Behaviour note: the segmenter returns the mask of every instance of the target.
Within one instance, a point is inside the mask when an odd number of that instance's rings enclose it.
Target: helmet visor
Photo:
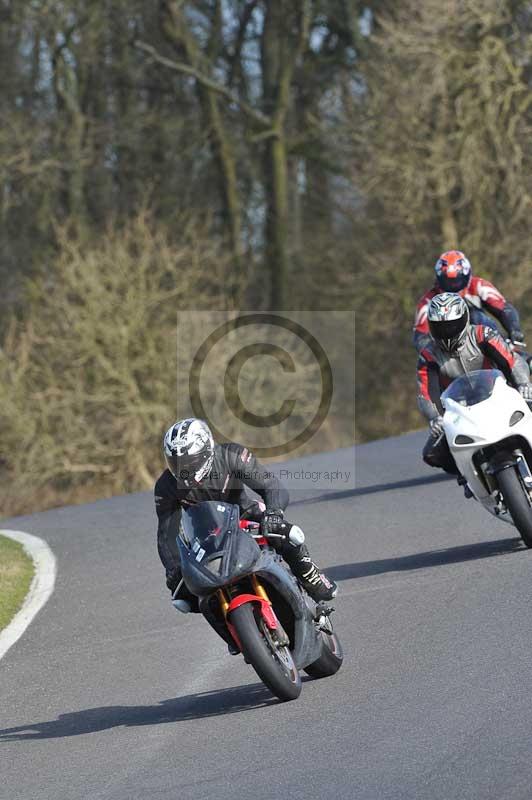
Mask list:
[[[452,277],[447,276],[443,272],[437,276],[438,283],[441,289],[446,292],[458,293],[467,287],[470,277],[469,273],[466,275],[462,273]]]
[[[463,337],[466,328],[468,317],[467,313],[457,319],[449,321],[429,321],[429,326],[431,334],[435,340],[442,344],[447,350],[451,350],[455,349]]]
[[[195,454],[185,454],[181,456],[173,455],[165,455],[167,464],[170,471],[176,479],[180,479],[186,483],[192,482],[196,480],[196,476],[204,470],[212,459],[212,454],[208,451]],[[200,479],[206,476],[201,475]]]

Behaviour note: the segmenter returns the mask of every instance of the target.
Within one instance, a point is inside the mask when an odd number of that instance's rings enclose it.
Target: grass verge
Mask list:
[[[10,539],[0,535],[0,631],[7,626],[15,614],[20,608],[29,589],[34,572],[33,563],[24,550],[21,544]]]

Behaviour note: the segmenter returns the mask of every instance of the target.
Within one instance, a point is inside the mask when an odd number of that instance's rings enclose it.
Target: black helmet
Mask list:
[[[169,428],[164,437],[163,446],[166,462],[169,470],[175,478],[184,482],[187,486],[199,483],[207,476],[212,467],[214,456],[214,440],[211,432],[205,421],[194,418],[189,418],[175,423]]]
[[[446,292],[435,296],[430,302],[428,310],[428,321],[431,335],[438,345],[444,350],[450,353],[455,353],[466,338],[469,321],[469,311],[466,302],[457,294]]]

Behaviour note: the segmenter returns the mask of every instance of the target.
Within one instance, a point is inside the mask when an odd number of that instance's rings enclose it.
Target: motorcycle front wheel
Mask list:
[[[506,507],[511,515],[512,519],[526,546],[532,548],[532,505],[527,491],[523,484],[515,467],[510,467],[497,473],[497,479],[499,488],[503,496]]]
[[[296,699],[301,691],[301,677],[293,659],[290,649],[286,646],[279,646],[274,640],[260,614],[259,610],[250,603],[246,603],[230,611],[230,620],[237,633],[245,659],[251,664],[259,677],[275,696],[284,701]]]

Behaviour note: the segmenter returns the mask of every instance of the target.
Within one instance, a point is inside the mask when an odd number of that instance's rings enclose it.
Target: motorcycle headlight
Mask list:
[[[460,445],[473,444],[475,440],[468,436],[464,435],[459,435],[455,437],[455,445]]]
[[[203,566],[205,566],[212,572],[216,575],[220,575],[222,571],[223,556],[222,556],[211,559],[210,561],[204,563]]]
[[[510,419],[509,425],[512,426],[516,425],[519,422],[523,419],[524,415],[524,413],[520,410],[515,410]]]

